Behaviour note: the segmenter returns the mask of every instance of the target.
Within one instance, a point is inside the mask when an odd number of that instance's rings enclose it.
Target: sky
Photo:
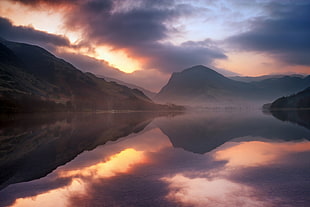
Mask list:
[[[125,0],[0,0],[0,37],[8,40],[28,43],[41,46],[59,57],[68,61],[81,70],[91,72],[97,75],[115,78],[120,80],[138,85],[150,90],[157,91],[167,83],[171,73],[178,72],[195,65],[204,65],[221,73],[226,76],[256,76],[272,74],[291,74],[295,73],[310,74],[310,0],[255,0],[251,1],[241,0]]]

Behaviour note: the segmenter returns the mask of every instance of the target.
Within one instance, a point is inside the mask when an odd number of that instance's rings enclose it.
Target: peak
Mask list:
[[[183,74],[199,76],[222,76],[222,75],[211,69],[205,66],[201,65],[197,65],[195,66],[194,66],[190,68],[186,69],[179,73],[179,74]]]
[[[211,71],[215,73],[218,73],[213,70],[205,66],[201,65],[197,65],[195,66],[194,66],[190,68],[183,70],[182,73],[184,72],[188,73],[186,72],[211,72]]]
[[[184,71],[188,71],[193,70],[191,71],[196,70],[213,70],[203,65],[196,65],[194,66],[193,66],[189,68],[184,70]]]

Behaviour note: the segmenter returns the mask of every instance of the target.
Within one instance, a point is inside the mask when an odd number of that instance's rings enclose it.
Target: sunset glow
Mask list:
[[[95,53],[92,57],[99,59],[105,60],[109,62],[110,66],[117,68],[122,71],[126,73],[131,73],[138,70],[141,70],[142,67],[139,61],[129,57],[126,53],[126,51],[108,49],[110,48],[102,46],[100,47],[96,47],[95,49]]]
[[[12,3],[9,1],[3,0],[0,4],[1,5],[0,10],[0,15],[11,20],[15,26],[29,26],[34,28],[34,29],[60,35],[66,35],[62,29],[63,21],[62,23],[63,17],[63,12],[56,12],[52,10],[31,9],[22,5],[18,3]]]
[[[277,74],[309,74],[309,67],[305,66],[287,65],[280,62],[275,59],[271,56],[264,54],[257,53],[253,52],[233,52],[228,54],[228,60],[220,60],[216,61],[216,66],[219,68],[229,68],[233,71],[241,75],[246,76],[257,76]]]

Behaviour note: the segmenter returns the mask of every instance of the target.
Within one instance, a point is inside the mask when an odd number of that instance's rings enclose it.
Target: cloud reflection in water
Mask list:
[[[263,200],[257,196],[257,193],[255,189],[241,184],[235,183],[226,179],[220,178],[211,179],[203,178],[193,178],[187,177],[181,174],[178,174],[173,177],[169,178],[163,178],[169,185],[170,192],[166,198],[185,204],[185,205],[201,207],[207,206],[212,207],[239,206],[257,207],[260,206],[269,206],[270,201]]]
[[[223,150],[219,150],[215,152],[215,156],[214,156],[216,160],[228,160],[227,167],[236,167],[240,166],[247,167],[262,165],[268,165],[280,162],[284,162],[287,161],[282,158],[292,153],[296,153],[301,152],[310,151],[310,141],[294,142],[274,142],[252,141],[247,142],[241,142],[236,145]]]

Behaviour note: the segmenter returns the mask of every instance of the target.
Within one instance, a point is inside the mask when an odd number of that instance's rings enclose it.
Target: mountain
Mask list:
[[[31,94],[39,96],[44,96],[56,89],[56,86],[45,81],[37,78],[32,74],[22,69],[24,68],[24,64],[22,60],[16,56],[14,52],[4,45],[0,43],[0,91],[3,98],[7,93],[14,94]]]
[[[69,63],[57,57],[40,47],[27,44],[8,41],[0,39],[0,94],[1,112],[22,112],[45,111],[80,111],[103,110],[154,110],[167,109],[167,106],[159,105],[154,103],[139,90],[130,88],[113,82],[109,82],[90,73],[84,73]]]
[[[217,106],[222,105],[224,106],[239,105],[243,103],[255,103],[259,105],[263,103],[267,100],[272,100],[277,97],[298,91],[310,86],[310,76],[304,78],[287,76],[279,78],[275,78],[259,81],[247,83],[230,79],[218,73],[211,69],[201,65],[198,65],[184,70],[181,72],[173,73],[169,81],[160,91],[155,98],[156,101],[164,103],[173,103],[189,105]]]
[[[227,101],[231,98],[237,95],[241,95],[248,92],[252,88],[246,88],[247,84],[229,79],[211,69],[205,67],[200,65],[182,71],[182,72],[173,73],[169,81],[160,91],[155,98],[156,101],[162,102],[166,102],[188,104],[204,102],[207,100],[210,102]]]
[[[287,96],[291,94],[296,93],[310,86],[310,76],[303,77],[293,76],[282,76],[284,77],[266,79],[261,81],[253,82],[250,83],[263,93],[274,99],[280,96]]]
[[[122,81],[121,80],[109,77],[102,77],[107,81],[111,82],[115,82],[117,83],[128,87],[132,89],[137,89],[143,92],[145,95],[151,99],[153,99],[155,97],[156,93],[141,87],[133,84]]]
[[[274,101],[270,106],[271,109],[287,109],[291,108],[296,109],[300,109],[305,108],[310,109],[310,87],[309,87],[304,90],[296,94],[291,95],[287,97],[282,97]]]
[[[266,75],[254,77],[248,76],[230,76],[229,78],[233,80],[244,82],[249,82],[260,81],[273,78],[281,78],[287,76],[292,77],[296,77],[303,78],[304,76],[299,74],[285,75],[279,74],[277,75]]]

